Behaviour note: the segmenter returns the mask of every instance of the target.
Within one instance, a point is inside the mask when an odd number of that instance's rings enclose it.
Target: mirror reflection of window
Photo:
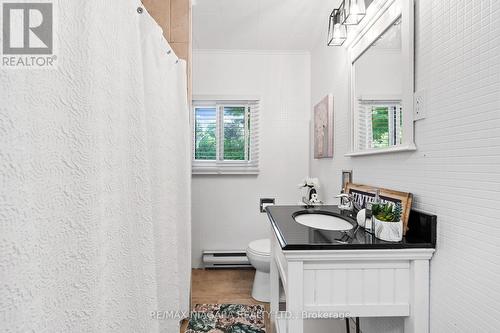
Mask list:
[[[354,63],[355,75],[355,84],[354,89],[356,106],[354,110],[355,149],[359,151],[374,149],[383,149],[402,144],[403,131],[402,126],[403,115],[402,102],[402,90],[403,82],[402,71],[403,61],[402,57],[401,20],[397,19]]]
[[[358,135],[359,133],[358,150],[388,148],[397,145],[402,144],[402,108],[399,102],[380,103],[382,102],[377,100],[375,105],[372,100],[367,103],[359,103],[360,108],[358,112],[359,116]]]

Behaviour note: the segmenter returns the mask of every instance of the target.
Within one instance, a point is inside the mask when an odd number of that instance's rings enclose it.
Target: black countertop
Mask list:
[[[357,224],[355,216],[352,212],[339,210],[338,206],[324,205],[306,209],[304,206],[268,206],[266,210],[274,231],[283,250],[328,250],[337,249],[341,250],[352,249],[394,249],[417,248],[435,248],[436,240],[436,216],[412,210],[409,219],[409,230],[401,242],[389,242],[378,239],[360,227],[355,233]],[[314,213],[321,212],[340,217],[352,224],[354,228],[348,232],[317,229],[301,225],[294,220],[293,215],[299,211],[306,213]]]

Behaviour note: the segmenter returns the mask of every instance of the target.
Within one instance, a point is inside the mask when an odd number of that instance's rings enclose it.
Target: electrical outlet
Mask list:
[[[427,90],[423,89],[414,94],[414,119],[415,121],[419,120],[427,118],[426,117],[426,91]]]

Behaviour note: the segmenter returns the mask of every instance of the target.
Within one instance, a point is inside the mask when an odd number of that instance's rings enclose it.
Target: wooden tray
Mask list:
[[[408,229],[408,223],[413,197],[411,193],[402,192],[393,190],[358,184],[347,183],[345,190],[348,193],[354,195],[354,201],[363,208],[365,208],[367,203],[372,201],[375,196],[375,191],[376,189],[380,190],[380,197],[382,202],[387,201],[395,203],[400,203],[402,208],[403,234],[405,235]]]

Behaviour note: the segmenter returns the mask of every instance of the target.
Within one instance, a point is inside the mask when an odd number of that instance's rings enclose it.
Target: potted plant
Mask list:
[[[376,237],[382,240],[395,242],[402,240],[403,232],[403,224],[401,218],[402,212],[402,208],[400,203],[381,203],[372,206],[372,215],[375,233]]]

